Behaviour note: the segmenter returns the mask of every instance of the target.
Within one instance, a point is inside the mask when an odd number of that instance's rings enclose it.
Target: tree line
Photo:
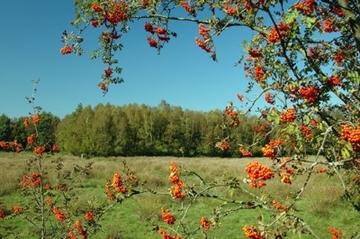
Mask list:
[[[223,110],[215,110],[207,112],[195,111],[184,109],[178,106],[171,106],[163,99],[156,108],[145,105],[131,104],[123,106],[116,106],[99,104],[95,107],[78,105],[74,112],[65,116],[62,120],[47,111],[40,114],[39,135],[39,143],[49,146],[56,143],[61,151],[75,155],[96,156],[179,156],[194,157],[205,156],[236,157],[242,156],[238,149],[240,144],[245,147],[253,144],[262,124],[264,126],[263,133],[270,128],[257,116],[240,115],[240,121],[235,129],[230,130],[227,116]],[[27,136],[35,132],[33,127],[26,128],[23,124],[26,117],[11,119],[3,114],[0,118],[0,141],[10,141],[15,139],[22,144],[24,149],[30,149],[27,144]],[[251,147],[254,155],[261,155],[261,148],[269,139],[262,136],[258,145]],[[215,146],[231,132],[227,140],[232,150],[226,150]]]

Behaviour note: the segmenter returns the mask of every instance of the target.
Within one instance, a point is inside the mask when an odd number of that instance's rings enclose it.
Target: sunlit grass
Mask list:
[[[274,198],[287,206],[292,202],[293,198],[303,185],[306,176],[297,176],[291,185],[281,183],[278,177],[268,182],[266,187],[259,189],[252,189],[240,179],[246,177],[245,167],[248,162],[256,160],[252,158],[235,159],[209,158],[139,157],[123,158],[105,158],[83,159],[78,157],[60,156],[56,155],[46,159],[45,166],[50,183],[56,183],[57,179],[55,167],[59,163],[63,164],[63,169],[70,171],[77,164],[84,166],[92,161],[92,169],[79,183],[76,189],[77,200],[73,207],[79,209],[86,208],[88,201],[95,198],[100,201],[107,201],[104,189],[105,182],[111,179],[115,172],[122,173],[124,159],[129,167],[146,186],[158,194],[147,193],[136,196],[117,205],[104,215],[101,222],[103,230],[96,238],[107,238],[111,236],[115,238],[161,238],[154,228],[159,227],[166,229],[168,227],[161,221],[161,208],[170,209],[179,222],[184,214],[178,199],[172,199],[169,190],[171,184],[168,179],[170,161],[175,161],[180,169],[182,169],[180,177],[189,185],[199,183],[199,179],[184,169],[200,174],[207,183],[219,183],[231,177],[239,178],[242,187],[271,202]],[[336,178],[321,174],[314,174],[301,198],[294,206],[295,214],[304,220],[320,238],[330,238],[327,229],[330,225],[343,231],[349,237],[359,227],[358,218],[358,212],[352,209],[347,201],[342,200],[343,192]],[[0,179],[2,183],[0,190],[1,199],[0,207],[10,210],[14,203],[20,204],[28,204],[31,202],[24,202],[18,191],[21,187],[21,178],[26,171],[25,162],[28,158],[35,157],[31,154],[8,154],[0,153],[0,159],[3,165],[0,169]],[[269,223],[274,219],[269,211],[257,209],[242,209],[220,219],[218,227],[211,229],[208,233],[208,238],[244,238],[242,231],[243,225],[257,225],[258,218],[262,216],[265,223]],[[189,230],[195,230],[200,227],[199,221],[202,216],[211,218],[215,209],[223,203],[219,200],[206,198],[199,198],[189,209],[186,213],[183,223],[187,225]],[[27,222],[16,218],[0,222],[0,235],[7,235],[6,238],[16,238],[15,235],[4,234],[10,231],[20,233],[17,238],[37,238],[34,234],[34,228]],[[230,194],[223,189],[214,189],[211,193],[239,201],[251,200],[251,196],[238,189]],[[309,235],[288,232],[287,238],[313,238]],[[256,158],[260,162],[271,166],[271,161],[264,158]],[[193,238],[202,238],[202,230],[198,230]],[[232,205],[223,205],[223,210],[230,210]],[[185,199],[184,208],[188,205],[191,199]]]

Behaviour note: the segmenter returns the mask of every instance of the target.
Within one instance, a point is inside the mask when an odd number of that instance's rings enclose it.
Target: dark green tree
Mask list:
[[[114,155],[117,156],[128,156],[134,153],[133,148],[134,143],[131,138],[131,128],[130,128],[127,116],[121,107],[114,107],[111,112],[112,126],[113,136],[113,145]]]
[[[116,132],[114,130],[111,112],[114,107],[109,104],[104,105],[99,103],[94,109],[94,113],[92,119],[92,121],[89,132],[88,130],[90,144],[93,146],[92,151],[94,156],[109,156],[114,155],[114,141],[116,137],[115,134]]]
[[[3,113],[0,117],[0,141],[8,141],[12,140],[11,124],[11,119],[7,116],[4,114]]]

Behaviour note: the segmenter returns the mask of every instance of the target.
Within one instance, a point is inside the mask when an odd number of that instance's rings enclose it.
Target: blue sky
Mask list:
[[[11,118],[24,116],[31,112],[31,107],[26,103],[25,96],[30,96],[32,92],[32,85],[31,80],[39,78],[41,82],[37,85],[36,104],[42,107],[44,111],[49,111],[61,118],[74,111],[78,104],[95,106],[99,103],[108,103],[121,106],[127,104],[136,103],[157,106],[163,98],[171,105],[180,106],[184,109],[207,111],[215,109],[223,109],[229,101],[233,101],[240,105],[236,98],[236,94],[245,92],[249,79],[245,78],[242,64],[234,68],[234,64],[240,58],[242,51],[240,44],[244,39],[251,39],[252,32],[244,28],[237,28],[229,29],[215,40],[218,58],[218,62],[214,62],[210,59],[210,55],[195,45],[195,37],[199,35],[197,23],[174,22],[170,24],[171,30],[177,32],[178,37],[171,39],[158,56],[156,49],[149,47],[146,38],[148,34],[143,29],[144,21],[136,21],[131,26],[131,31],[123,36],[120,41],[124,46],[123,50],[117,53],[116,57],[119,61],[119,66],[123,68],[122,76],[126,82],[119,85],[111,85],[109,93],[104,97],[98,86],[99,80],[105,66],[100,60],[90,60],[89,56],[92,50],[98,47],[97,41],[100,29],[88,28],[84,35],[84,45],[85,55],[78,57],[72,54],[63,56],[58,51],[63,45],[61,39],[62,31],[76,30],[69,24],[74,18],[74,7],[71,1],[58,1],[38,0],[34,1],[16,0],[1,0],[0,5],[1,12],[0,17],[0,54],[0,114],[5,114]]]

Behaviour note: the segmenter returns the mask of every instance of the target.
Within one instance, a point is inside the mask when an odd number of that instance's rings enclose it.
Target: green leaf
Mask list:
[[[321,130],[323,130],[323,123],[321,121],[318,125],[318,129]]]
[[[351,154],[350,154],[349,150],[345,147],[343,149],[342,147],[341,154],[343,158],[349,158]]]
[[[98,56],[97,51],[96,53],[95,51],[91,53],[89,57],[91,59],[96,59]]]
[[[307,19],[309,23],[310,23],[314,24],[316,21],[317,20],[316,17],[308,17]]]
[[[272,110],[268,116],[268,119],[276,124],[279,124],[280,122],[280,118],[278,114],[275,110]]]
[[[345,148],[349,151],[353,151],[353,148],[351,143],[349,142],[347,142],[344,147]]]

